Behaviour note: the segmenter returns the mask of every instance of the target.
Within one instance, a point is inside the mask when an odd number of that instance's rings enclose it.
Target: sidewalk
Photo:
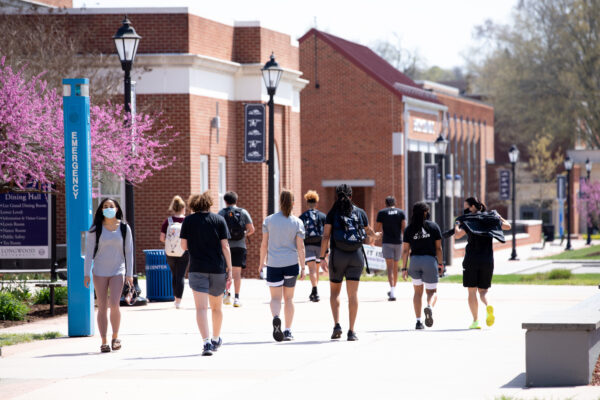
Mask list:
[[[243,307],[238,309],[229,306],[224,309],[223,346],[213,357],[201,357],[201,339],[196,327],[192,296],[187,286],[183,301],[183,309],[175,310],[170,303],[152,303],[147,307],[123,308],[122,351],[106,354],[99,354],[99,337],[62,339],[5,347],[0,362],[0,394],[1,399],[103,399],[126,398],[145,399],[202,398],[261,399],[274,398],[305,400],[315,398],[350,399],[404,398],[409,399],[492,399],[504,395],[515,398],[600,399],[600,387],[582,387],[541,389],[523,389],[525,369],[524,332],[520,325],[529,316],[548,310],[568,307],[596,293],[599,289],[592,287],[495,285],[490,297],[496,310],[497,322],[493,327],[475,331],[465,329],[470,323],[465,290],[458,284],[441,284],[438,304],[434,311],[435,326],[420,332],[414,331],[414,314],[412,308],[412,287],[406,283],[399,283],[396,302],[385,301],[387,285],[380,282],[363,282],[359,290],[360,306],[357,324],[358,342],[330,341],[332,325],[327,282],[320,283],[321,303],[310,303],[307,299],[311,286],[307,281],[298,283],[296,314],[293,330],[296,340],[289,343],[275,343],[272,338],[268,291],[263,281],[245,279],[242,293]],[[67,331],[66,316],[50,321],[5,329],[1,332]],[[341,314],[342,328],[347,329],[347,302],[343,296]]]
[[[575,273],[600,273],[600,259],[596,266],[588,264],[582,267],[582,262],[564,263],[566,262],[556,263],[551,260],[538,260],[541,258],[565,252],[566,242],[565,240],[561,246],[559,240],[555,240],[554,243],[548,243],[542,250],[542,244],[526,245],[518,247],[516,249],[518,261],[509,261],[512,253],[511,248],[494,251],[494,264],[495,262],[494,274],[500,275],[507,274],[530,274],[540,272],[546,272],[558,268],[565,268],[570,269]],[[452,259],[452,266],[448,266],[446,270],[446,275],[461,275],[463,257]],[[571,240],[573,250],[581,249],[586,247],[586,241],[583,239]],[[600,243],[592,241],[593,246]]]

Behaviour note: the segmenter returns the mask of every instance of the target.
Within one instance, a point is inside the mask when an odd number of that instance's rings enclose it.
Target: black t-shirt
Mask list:
[[[419,232],[414,226],[410,225],[407,226],[404,232],[404,243],[409,243],[410,245],[411,255],[428,255],[436,257],[436,253],[435,240],[441,240],[441,232],[439,227],[435,222],[429,221],[424,221],[424,225]]]
[[[463,260],[463,266],[485,266],[494,265],[493,248],[493,237],[477,235],[467,232],[468,238],[467,245],[465,251],[465,256]]]
[[[383,232],[383,236],[382,243],[397,244],[402,244],[402,223],[406,218],[404,212],[397,208],[391,207],[383,209],[378,212],[376,222],[380,222],[382,224]]]
[[[197,212],[186,217],[183,222],[180,234],[180,238],[187,240],[187,244],[190,255],[190,265],[189,272],[216,273],[224,273],[226,270],[226,263],[222,252],[221,239],[229,239],[229,234],[226,222],[224,218],[217,214],[206,212]]]
[[[325,223],[331,225],[332,229],[330,243],[330,248],[336,248],[335,241],[333,237],[333,231],[335,224],[335,219],[338,213],[336,210],[330,210],[326,216]],[[368,226],[368,218],[366,212],[361,208],[354,206],[354,212],[358,213],[358,216],[363,226],[364,227]]]
[[[326,215],[322,212],[318,210],[314,209],[314,210],[308,209],[304,213],[299,216],[300,220],[304,223],[305,229],[305,239],[304,241],[305,245],[320,246],[321,241],[311,240],[309,237],[309,233],[307,229],[307,223],[311,218],[311,212],[316,212],[316,219],[315,224],[319,226],[322,232],[326,221]]]

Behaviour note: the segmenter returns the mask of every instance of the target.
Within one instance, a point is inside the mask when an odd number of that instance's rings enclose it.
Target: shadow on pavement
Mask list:
[[[525,388],[526,378],[526,373],[524,372],[518,375],[509,382],[502,386],[500,387],[503,388]]]
[[[455,329],[425,329],[420,332],[427,333],[438,333],[455,332],[468,331],[472,331],[471,329],[465,328],[459,328]],[[409,332],[416,332],[416,330],[414,329],[399,329],[397,330],[380,330],[364,331],[367,333],[388,333]]]
[[[132,361],[151,360],[172,359],[183,358],[202,357],[201,353],[196,354],[180,355],[167,356],[145,357],[127,358],[123,360]]]
[[[65,357],[75,357],[84,356],[97,355],[101,355],[102,353],[98,351],[98,352],[75,353],[65,354],[52,354],[34,357],[37,358],[44,358]]]

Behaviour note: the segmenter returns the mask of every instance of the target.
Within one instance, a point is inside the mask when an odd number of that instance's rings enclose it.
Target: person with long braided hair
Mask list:
[[[349,329],[347,333],[347,341],[353,341],[358,340],[354,327],[358,309],[358,302],[357,293],[360,279],[364,266],[366,257],[362,245],[367,235],[374,237],[379,237],[369,225],[368,218],[364,210],[352,204],[352,188],[346,184],[336,186],[336,200],[326,217],[320,255],[321,265],[326,269],[328,264],[325,258],[328,248],[331,247],[329,259],[330,297],[330,304],[335,325],[331,339],[339,339],[342,334],[342,329],[339,323],[339,314],[340,302],[339,298],[344,277],[346,278],[346,287],[349,300]]]
[[[430,216],[429,206],[424,202],[416,202],[413,207],[410,223],[404,231],[402,254],[403,265],[402,272],[402,277],[405,281],[410,274],[414,288],[413,305],[417,321],[415,329],[420,330],[424,328],[421,318],[422,295],[424,287],[427,295],[427,305],[424,309],[425,319],[425,325],[430,328],[433,324],[433,299],[437,290],[438,276],[443,271],[442,264],[441,230],[435,222],[429,220]],[[407,268],[409,255],[410,255],[410,269]]]

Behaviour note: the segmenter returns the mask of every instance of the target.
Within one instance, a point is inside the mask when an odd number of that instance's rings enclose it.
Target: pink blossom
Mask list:
[[[29,80],[24,77],[23,70],[13,71],[2,56],[0,60],[0,187],[23,189],[32,182],[38,182],[43,185],[58,183],[64,179],[64,140],[62,98],[53,90],[49,90],[46,82],[37,75]],[[133,123],[129,123],[131,115],[125,112],[123,106],[108,103],[100,106],[95,105],[90,108],[92,163],[93,178],[98,180],[105,171],[138,185],[155,172],[171,165],[176,158],[165,156],[165,150],[178,134],[157,115],[153,116],[142,113],[136,115]]]

